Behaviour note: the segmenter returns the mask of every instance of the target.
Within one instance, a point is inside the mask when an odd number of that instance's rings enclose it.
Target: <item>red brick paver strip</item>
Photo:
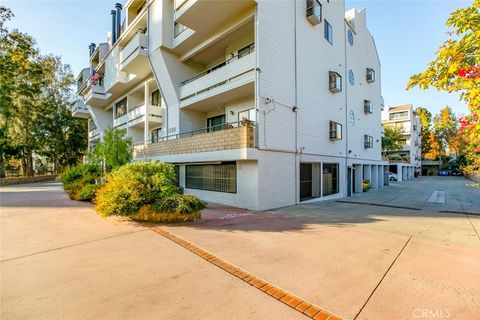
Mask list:
[[[341,320],[341,318],[320,308],[312,303],[274,285],[265,280],[260,278],[221,258],[189,242],[158,226],[150,226],[150,229],[176,243],[200,257],[245,282],[299,312],[314,320]]]

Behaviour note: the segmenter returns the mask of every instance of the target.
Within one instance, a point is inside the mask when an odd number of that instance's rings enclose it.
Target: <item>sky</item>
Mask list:
[[[416,107],[421,106],[426,108],[434,114],[448,104],[457,115],[466,114],[468,110],[465,103],[459,100],[459,95],[454,93],[438,92],[434,90],[421,91],[417,89],[405,90],[409,77],[424,70],[429,62],[434,59],[436,50],[448,37],[445,23],[451,12],[458,8],[471,5],[473,1],[458,0],[346,0],[346,10],[353,8],[366,8],[368,28],[374,36],[382,68],[382,92],[386,108],[398,104],[411,103]],[[111,27],[110,11],[118,1],[104,0],[85,0],[81,1],[69,0],[2,0],[1,4],[11,8],[16,16],[7,26],[11,28],[16,28],[31,35],[36,39],[42,54],[52,53],[61,56],[64,63],[70,64],[76,76],[88,63],[88,44],[93,43],[105,42],[107,33]]]

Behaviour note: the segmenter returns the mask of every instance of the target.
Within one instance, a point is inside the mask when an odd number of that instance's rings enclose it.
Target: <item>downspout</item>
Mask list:
[[[344,181],[347,189],[349,185],[348,168],[348,161],[349,157],[348,140],[349,142],[348,135],[348,86],[346,77],[348,77],[347,62],[348,62],[347,55],[347,45],[346,41],[347,37],[347,28],[345,18],[344,19],[344,54],[345,58],[344,61],[345,67],[344,65],[345,75],[345,169],[346,167],[345,175],[346,177]],[[351,194],[353,195],[354,186],[352,182],[351,189]],[[353,175],[356,173],[352,170],[351,174]],[[348,196],[348,190],[346,190],[346,196]],[[353,177],[350,177],[352,181],[353,183]],[[345,7],[344,9],[344,16],[345,14]]]
[[[299,185],[300,183],[298,171],[299,171],[299,163],[297,166],[298,150],[298,111],[297,107],[298,103],[298,93],[297,70],[297,12],[296,7],[297,9],[297,4],[296,0],[294,0],[294,58],[295,88],[295,105],[293,109],[292,109],[295,113],[295,162],[294,166],[295,178],[295,204],[300,204],[299,197]]]

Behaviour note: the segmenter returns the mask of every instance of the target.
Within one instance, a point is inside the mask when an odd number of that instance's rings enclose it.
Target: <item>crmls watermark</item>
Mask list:
[[[414,319],[447,319],[451,318],[451,316],[450,309],[440,309],[420,308],[417,308],[413,309],[412,315]]]

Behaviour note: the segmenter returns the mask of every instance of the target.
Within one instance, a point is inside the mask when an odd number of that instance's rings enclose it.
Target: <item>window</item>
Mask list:
[[[121,100],[115,104],[115,119],[116,119],[123,116],[127,113],[127,99],[125,96],[125,98]]]
[[[342,125],[336,122],[332,121],[330,121],[330,140],[341,140],[342,138]]]
[[[367,114],[371,114],[373,111],[373,109],[370,101],[368,100],[364,100],[364,113]]]
[[[373,148],[373,137],[368,135],[364,135],[364,147],[367,148]]]
[[[156,128],[158,129],[154,129],[151,131],[151,135],[152,143],[158,142],[158,141],[161,136],[161,128]]]
[[[209,132],[218,131],[223,129],[225,124],[225,115],[220,115],[218,116],[212,117],[207,119],[207,131]]]
[[[186,188],[194,189],[230,193],[237,193],[237,186],[236,163],[222,163],[220,164],[188,165],[186,167],[186,183],[185,181]]]
[[[337,163],[323,163],[322,177],[323,183],[322,196],[325,196],[338,193],[339,191],[339,186],[338,181],[339,169],[338,171],[339,164]]]
[[[319,1],[317,0],[307,0],[306,3],[306,17],[312,25],[316,25],[320,23],[322,19],[322,7]]]
[[[160,98],[161,100],[160,92],[161,91],[157,90],[153,92],[152,91],[151,98],[151,104],[155,106],[160,106]]]
[[[329,90],[334,93],[342,91],[342,77],[336,72],[330,71],[329,74]]]
[[[369,83],[375,82],[375,71],[373,69],[369,68],[367,68],[366,71],[366,81]]]
[[[325,39],[331,44],[333,44],[333,31],[332,26],[327,22],[329,21],[325,20],[325,24],[324,35]]]
[[[347,33],[348,41],[351,47],[352,45],[353,47],[354,41],[353,36],[353,32],[349,29]]]
[[[256,121],[256,112],[255,108],[251,108],[253,109],[250,109],[238,112],[238,122],[240,122],[244,120],[255,121]]]
[[[239,50],[238,51],[238,59],[239,59],[249,54],[254,51],[254,44],[251,44]]]
[[[393,120],[403,118],[407,118],[408,116],[408,111],[405,111],[403,112],[390,113],[389,116],[389,120]]]
[[[348,73],[349,83],[352,85],[354,85],[354,74],[352,70],[350,69]]]
[[[417,130],[417,126],[415,125],[413,125],[413,131],[416,131]]]

